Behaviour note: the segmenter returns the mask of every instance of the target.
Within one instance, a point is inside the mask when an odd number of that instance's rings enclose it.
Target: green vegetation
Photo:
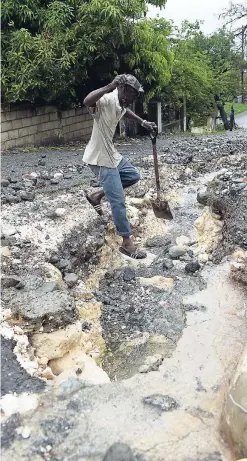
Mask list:
[[[187,108],[188,122],[203,123],[206,116],[214,111],[217,106],[227,127],[227,119],[224,109],[224,102],[234,99],[240,92],[240,73],[241,53],[236,46],[234,36],[223,29],[209,36],[204,35],[198,22],[191,24],[185,21],[180,29],[164,19],[147,19],[146,15],[149,4],[164,7],[167,0],[4,0],[2,4],[2,98],[4,103],[30,102],[37,105],[51,103],[63,108],[82,103],[85,96],[90,90],[107,83],[118,73],[130,72],[136,75],[144,85],[146,102],[154,96],[161,95],[165,104],[181,106],[185,96]]]
[[[247,104],[244,104],[233,102],[234,103],[228,102],[224,105],[227,115],[229,116],[231,111],[231,107],[233,106],[235,113],[235,117],[243,112],[247,111]]]
[[[2,85],[3,101],[9,103],[28,101],[34,103],[54,103],[62,107],[81,102],[89,90],[107,82],[114,77],[114,73],[134,72],[144,83],[148,98],[160,91],[170,79],[172,59],[168,38],[172,29],[168,22],[145,19],[148,5],[164,6],[166,0],[88,0],[5,0],[2,4]]]

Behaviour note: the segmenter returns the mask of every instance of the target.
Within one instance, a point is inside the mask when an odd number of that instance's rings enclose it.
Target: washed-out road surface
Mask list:
[[[85,189],[96,190],[98,184],[87,166],[82,164],[83,144],[52,148],[27,149],[2,154],[2,223],[1,244],[2,266],[2,460],[8,460],[153,461],[231,461],[243,448],[234,446],[222,428],[222,411],[229,385],[246,343],[247,235],[247,139],[245,130],[237,130],[231,134],[159,137],[158,146],[162,192],[169,201],[173,216],[173,221],[158,220],[153,214],[151,203],[155,190],[151,143],[147,138],[117,141],[117,147],[142,173],[142,182],[126,191],[126,203],[135,241],[147,251],[147,258],[141,262],[124,257],[118,250],[120,240],[115,234],[108,203],[103,202],[104,216],[100,218],[85,199]],[[114,444],[112,452],[105,457],[106,451]]]

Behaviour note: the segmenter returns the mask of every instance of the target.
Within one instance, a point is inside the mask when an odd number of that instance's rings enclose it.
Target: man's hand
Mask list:
[[[110,85],[111,85],[113,89],[117,88],[118,86],[125,85],[126,83],[126,78],[124,74],[116,76]]]
[[[149,122],[145,120],[144,120],[138,116],[128,108],[127,108],[126,112],[126,116],[139,124],[152,134],[154,136],[156,136],[158,131],[157,125],[153,122]]]
[[[156,124],[153,122],[144,121],[144,122],[142,126],[148,131],[153,134],[156,134],[158,129]]]
[[[87,95],[83,102],[85,106],[90,107],[95,107],[96,104],[99,99],[107,93],[111,92],[112,91],[120,85],[124,85],[126,82],[126,78],[124,74],[116,76],[112,82],[104,87],[97,90],[93,91]]]

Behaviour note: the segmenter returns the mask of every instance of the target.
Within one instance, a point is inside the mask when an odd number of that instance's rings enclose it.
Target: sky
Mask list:
[[[168,19],[172,19],[176,25],[180,25],[183,20],[187,20],[193,22],[198,19],[199,20],[203,20],[204,24],[202,25],[202,29],[205,33],[210,34],[222,25],[222,21],[218,20],[218,15],[226,8],[228,7],[228,2],[225,0],[167,0],[166,8],[160,11],[160,9],[153,7],[150,8],[149,13],[149,17],[155,17],[157,13],[161,17]],[[233,0],[233,3],[245,3],[247,0]]]

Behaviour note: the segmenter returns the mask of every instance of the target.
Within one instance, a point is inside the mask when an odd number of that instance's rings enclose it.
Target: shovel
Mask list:
[[[150,137],[152,142],[153,150],[154,167],[155,173],[156,185],[157,197],[154,201],[153,199],[152,202],[153,211],[156,217],[159,218],[170,220],[174,219],[173,218],[168,202],[166,200],[162,200],[161,197],[160,183],[159,174],[158,160],[157,153],[156,144],[157,132],[153,134],[151,132]]]

